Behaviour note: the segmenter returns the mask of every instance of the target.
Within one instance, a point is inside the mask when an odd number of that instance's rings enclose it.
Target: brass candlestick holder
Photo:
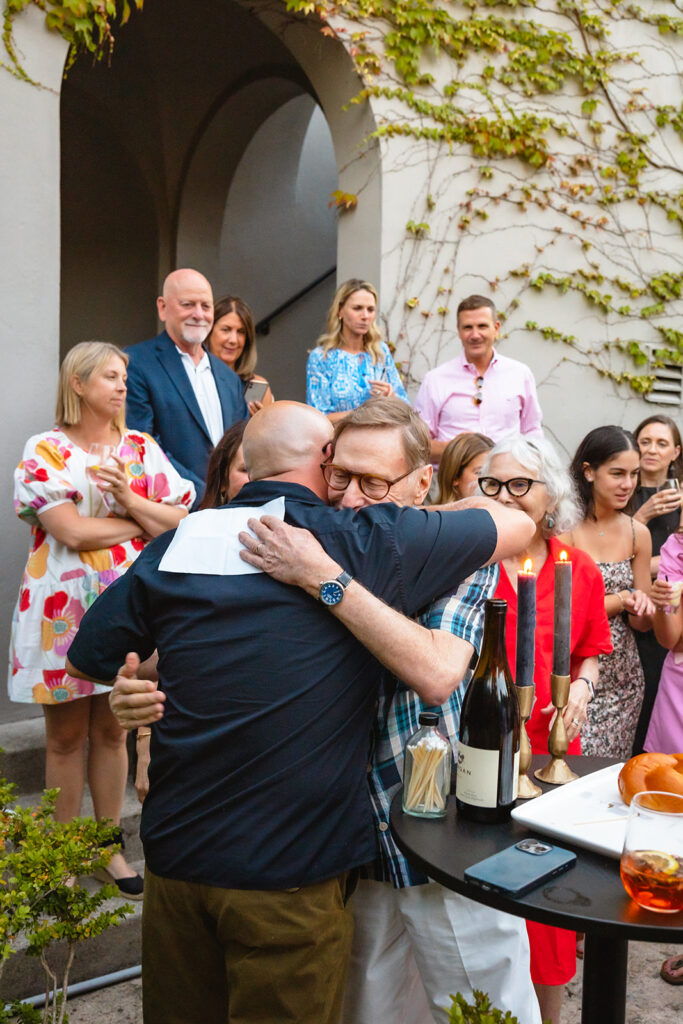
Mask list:
[[[569,746],[562,713],[569,700],[569,690],[571,679],[570,675],[562,676],[551,673],[551,698],[556,711],[556,717],[548,738],[548,749],[551,755],[551,760],[542,768],[535,771],[535,777],[547,783],[555,785],[561,785],[579,778],[569,767],[564,758]]]
[[[526,724],[531,714],[534,697],[534,685],[515,687],[519,703],[521,720],[520,733],[519,773],[518,782],[518,796],[522,799],[531,799],[541,794],[542,790],[534,784],[527,774],[532,758],[531,748],[526,729]]]

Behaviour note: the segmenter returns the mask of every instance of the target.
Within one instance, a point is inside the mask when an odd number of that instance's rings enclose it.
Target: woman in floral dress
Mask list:
[[[633,436],[618,426],[604,426],[592,430],[580,444],[572,462],[571,471],[583,507],[583,521],[570,536],[570,543],[586,551],[597,563],[605,584],[605,609],[610,622],[613,654],[600,656],[598,685],[581,734],[582,753],[590,755],[609,756],[626,760],[630,757],[644,692],[644,677],[633,630],[649,630],[654,606],[648,596],[650,581],[651,538],[648,529],[629,515],[630,504],[638,479],[639,453]]]
[[[71,349],[61,366],[55,428],[29,438],[15,476],[15,511],[31,526],[32,541],[12,624],[8,690],[13,701],[42,704],[46,727],[46,784],[60,789],[55,816],[66,822],[80,813],[85,777],[85,764],[96,816],[119,822],[127,771],[125,736],[109,709],[105,686],[71,677],[65,670],[65,657],[84,613],[101,592],[125,572],[150,538],[175,527],[191,507],[195,496],[193,485],[180,477],[152,437],[125,429],[126,355],[106,342],[84,342]],[[141,879],[134,875],[121,854],[114,855],[107,870],[128,898],[141,895]]]

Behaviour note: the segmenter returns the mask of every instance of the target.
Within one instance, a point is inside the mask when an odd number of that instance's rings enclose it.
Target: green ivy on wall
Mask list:
[[[683,278],[680,250],[683,226],[683,101],[660,102],[678,84],[683,45],[680,0],[650,0],[643,8],[631,0],[465,0],[270,0],[296,19],[307,18],[345,46],[358,72],[361,87],[353,103],[372,103],[379,145],[401,136],[425,154],[424,195],[415,204],[405,224],[405,253],[396,295],[402,318],[398,333],[419,349],[435,332],[426,322],[436,312],[445,332],[450,311],[441,296],[452,291],[466,242],[500,228],[502,215],[521,215],[520,229],[533,218],[540,240],[531,255],[521,260],[514,245],[508,269],[486,282],[491,291],[502,290],[508,297],[503,318],[539,292],[558,297],[556,324],[526,319],[522,327],[573,351],[601,374],[642,394],[653,386],[652,370],[666,362],[683,363],[683,334],[675,327]],[[3,0],[6,68],[26,79],[11,38],[14,18],[32,3],[45,12],[48,27],[57,31],[71,44],[69,62],[84,51],[99,59],[111,55],[114,24],[123,24],[144,0]],[[597,318],[590,344],[580,341],[563,304],[572,298]],[[454,179],[437,183],[445,160],[470,154],[470,166],[456,173],[479,180],[459,190]],[[660,71],[650,53],[647,68],[638,50],[659,45],[673,60],[664,88],[652,88]],[[358,197],[340,190],[330,198],[341,213],[353,213]],[[444,276],[433,300],[419,292],[437,273]],[[564,247],[559,266],[553,264],[554,247],[562,240]],[[623,364],[612,366],[609,353],[617,353]],[[573,267],[567,256],[568,242],[576,254]]]
[[[471,153],[481,184],[469,188],[454,209],[455,182],[436,196],[429,181],[423,210],[416,210],[404,226],[415,255],[404,276],[403,335],[421,341],[434,335],[432,326],[421,334],[409,318],[421,302],[421,317],[432,315],[415,291],[419,264],[427,259],[433,275],[440,261],[451,264],[442,271],[450,274],[462,240],[500,223],[500,210],[517,210],[557,236],[535,246],[534,260],[515,265],[487,282],[492,291],[516,281],[516,293],[504,314],[517,309],[525,292],[580,297],[602,325],[601,337],[584,344],[567,327],[561,301],[557,324],[525,320],[524,328],[575,350],[601,374],[641,394],[650,391],[655,381],[652,371],[667,363],[683,363],[683,335],[672,326],[681,296],[681,235],[683,231],[683,104],[659,104],[649,99],[640,45],[652,46],[658,36],[677,51],[678,67],[683,53],[683,23],[676,0],[651,0],[646,9],[626,0],[560,0],[537,5],[535,0],[450,0],[284,0],[289,11],[330,21],[354,60],[362,85],[355,102],[370,101],[381,114],[375,135],[380,139],[402,136],[439,149],[440,155]],[[560,240],[573,242],[579,258],[572,270],[551,267],[551,249]],[[610,365],[609,352],[616,352],[634,364],[634,372]],[[614,42],[615,29],[632,26],[631,46]],[[670,245],[662,246],[661,221],[678,229]],[[637,231],[646,239],[647,260],[632,240]],[[542,222],[547,214],[555,218],[552,229]],[[444,69],[451,66],[452,78],[443,81]],[[648,77],[654,81],[659,69],[650,67]],[[623,227],[629,218],[638,228]]]
[[[97,60],[111,57],[114,43],[113,24],[117,22],[122,25],[129,21],[132,6],[142,9],[144,0],[3,0],[3,30],[2,37],[8,61],[0,61],[0,65],[16,76],[27,81],[32,81],[19,60],[13,37],[13,27],[16,16],[32,5],[44,12],[47,28],[58,32],[71,45],[67,62],[67,70],[80,53],[89,53]]]

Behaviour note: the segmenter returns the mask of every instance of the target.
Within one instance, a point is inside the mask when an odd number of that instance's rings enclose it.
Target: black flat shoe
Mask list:
[[[93,877],[104,883],[115,885],[119,891],[119,896],[132,900],[142,900],[144,883],[143,878],[137,874],[116,879],[106,868],[101,868],[93,872]]]

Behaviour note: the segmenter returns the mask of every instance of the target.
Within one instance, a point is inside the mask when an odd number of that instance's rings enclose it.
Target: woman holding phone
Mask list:
[[[205,343],[205,348],[227,365],[241,378],[250,415],[274,401],[273,395],[267,380],[255,373],[257,358],[254,321],[251,310],[243,300],[235,296],[227,296],[215,302],[214,311],[214,321],[212,329]]]
[[[334,424],[369,398],[395,395],[407,403],[408,398],[394,363],[388,346],[382,339],[376,324],[378,297],[374,285],[359,279],[349,279],[338,288],[329,311],[326,331],[318,340],[317,347],[310,353],[307,364],[307,403],[323,412]]]

